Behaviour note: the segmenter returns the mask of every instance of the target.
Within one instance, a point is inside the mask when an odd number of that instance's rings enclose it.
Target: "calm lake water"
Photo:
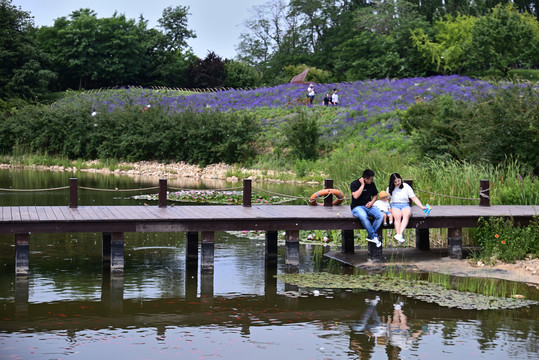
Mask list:
[[[365,291],[330,291],[322,289],[303,289],[281,283],[273,275],[290,271],[284,264],[284,249],[280,247],[277,264],[264,261],[264,238],[249,240],[226,233],[216,233],[214,272],[201,272],[197,265],[185,262],[185,233],[128,233],[125,237],[125,271],[123,277],[110,277],[101,269],[101,234],[31,234],[30,239],[30,276],[25,280],[14,276],[14,236],[0,234],[0,359],[96,359],[127,358],[132,360],[145,359],[364,359],[539,359],[539,307],[499,311],[469,311],[450,309],[389,293]],[[67,185],[68,174],[30,171],[4,171],[0,172],[0,188],[47,188]],[[67,191],[30,193],[0,193],[0,205],[60,205],[69,203]],[[332,260],[316,256],[322,249],[306,245],[301,247],[299,272],[322,272],[351,273],[351,269]],[[157,183],[113,176],[77,174],[80,186],[121,189],[152,186]],[[79,205],[98,204],[140,204],[138,200],[125,199],[129,194],[81,191]],[[303,195],[312,193],[312,188],[287,185],[255,185],[275,192]],[[173,187],[226,188],[232,184],[218,183],[170,183]]]

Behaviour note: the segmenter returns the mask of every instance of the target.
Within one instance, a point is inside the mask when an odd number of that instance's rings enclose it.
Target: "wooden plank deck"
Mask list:
[[[173,232],[196,231],[259,230],[323,230],[340,229],[349,230],[362,228],[359,220],[353,217],[348,206],[331,207],[298,205],[261,205],[249,207],[238,205],[214,205],[210,206],[195,205],[191,206],[171,206],[164,208],[153,206],[82,206],[75,208],[64,206],[37,206],[1,207],[0,233],[56,233],[79,232]],[[512,217],[515,221],[525,225],[535,216],[539,215],[539,206],[500,205],[487,207],[481,206],[435,206],[430,216],[426,218],[421,210],[414,206],[409,228],[454,228],[475,227],[479,218],[499,216]]]

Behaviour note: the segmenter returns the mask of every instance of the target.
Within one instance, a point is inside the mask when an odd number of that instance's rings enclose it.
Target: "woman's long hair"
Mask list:
[[[402,177],[397,173],[392,173],[390,176],[389,184],[388,189],[389,187],[389,193],[391,196],[395,188],[395,184],[394,183],[397,178],[401,179],[401,184],[399,187],[401,190],[403,187],[404,182],[402,181]]]

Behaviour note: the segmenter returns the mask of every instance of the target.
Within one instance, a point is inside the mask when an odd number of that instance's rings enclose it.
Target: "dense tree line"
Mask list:
[[[283,0],[272,0],[265,4],[255,7],[251,18],[244,22],[247,29],[242,35],[237,50],[241,59],[258,68],[267,83],[275,79],[285,82],[283,69],[287,66],[301,64],[329,71],[333,74],[333,81],[348,81],[372,78],[398,78],[467,71],[499,70],[506,73],[508,69],[516,67],[539,67],[539,28],[537,3],[533,0],[341,0],[290,0],[288,4]]]
[[[270,0],[266,4],[252,8],[252,16],[244,22],[246,30],[241,36],[237,47],[238,59],[223,59],[212,51],[203,60],[196,57],[188,46],[188,40],[197,36],[188,26],[189,8],[183,6],[169,7],[163,10],[158,29],[148,28],[147,21],[141,16],[137,21],[116,13],[110,18],[98,18],[92,9],[80,9],[67,16],[56,19],[53,26],[34,27],[30,13],[12,5],[10,0],[0,0],[0,99],[20,98],[37,101],[50,91],[130,85],[182,87],[251,87],[263,84],[271,85],[289,81],[292,74],[308,67],[315,69],[310,73],[325,81],[348,81],[371,78],[398,78],[494,69],[504,72],[516,67],[533,68],[539,66],[539,28],[537,3],[533,0],[288,0]]]

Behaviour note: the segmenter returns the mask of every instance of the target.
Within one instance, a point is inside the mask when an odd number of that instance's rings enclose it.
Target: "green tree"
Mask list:
[[[195,32],[187,28],[189,6],[181,6],[171,7],[171,6],[164,9],[161,17],[158,22],[164,31],[166,50],[171,51],[181,50],[187,47],[187,40],[191,38],[196,38]]]
[[[203,61],[199,59],[189,67],[189,83],[191,88],[217,88],[225,86],[225,67],[223,59],[213,52],[210,52]]]
[[[45,68],[44,62],[47,58],[46,54],[41,52],[35,41],[35,31],[30,14],[12,5],[10,0],[0,0],[0,7],[0,48],[0,99],[15,98],[23,98],[29,100],[36,100],[48,93],[48,85],[55,78],[55,74]]]
[[[370,7],[363,7],[356,11],[355,25],[359,31],[354,37],[335,48],[338,57],[335,61],[335,74],[345,74],[345,79],[340,79],[349,81],[359,79],[388,77],[399,78],[425,75],[428,65],[417,49],[412,44],[410,29],[419,28],[427,29],[429,25],[419,13],[414,5],[402,0],[394,2],[384,2],[380,0],[375,0]]]
[[[436,70],[446,73],[451,73],[460,72],[464,67],[467,60],[468,50],[471,45],[472,39],[472,31],[476,18],[471,16],[461,15],[454,17],[450,15],[446,15],[443,20],[439,20],[434,23],[434,42],[422,28],[412,30],[411,37],[414,45],[421,53],[425,57],[436,66]]]
[[[97,40],[98,32],[98,22],[95,11],[88,9],[81,9],[73,12],[70,16],[70,20],[64,17],[56,19],[53,27],[42,27],[39,29],[38,38],[40,45],[46,52],[50,53],[55,70],[59,73],[61,86],[63,87],[80,88],[87,87],[89,80],[97,78],[97,70],[100,66],[99,61],[99,45]]]
[[[535,61],[539,58],[539,54],[537,42],[538,37],[537,31],[526,17],[518,12],[512,5],[502,6],[498,5],[490,12],[476,21],[472,29],[472,42],[469,54],[469,62],[471,66],[480,69],[490,69],[501,70],[506,76],[511,68],[520,65],[530,66]]]
[[[256,87],[260,80],[260,76],[256,70],[251,66],[243,62],[239,61],[231,60],[227,60],[224,65],[225,67],[225,86],[238,89]]]
[[[143,27],[139,27],[133,19],[126,19],[125,15],[117,15],[115,12],[111,18],[98,19],[98,33],[96,37],[96,48],[97,52],[96,56],[100,61],[96,64],[95,77],[107,85],[137,84],[136,78],[142,71],[145,52],[142,33],[146,29]]]

